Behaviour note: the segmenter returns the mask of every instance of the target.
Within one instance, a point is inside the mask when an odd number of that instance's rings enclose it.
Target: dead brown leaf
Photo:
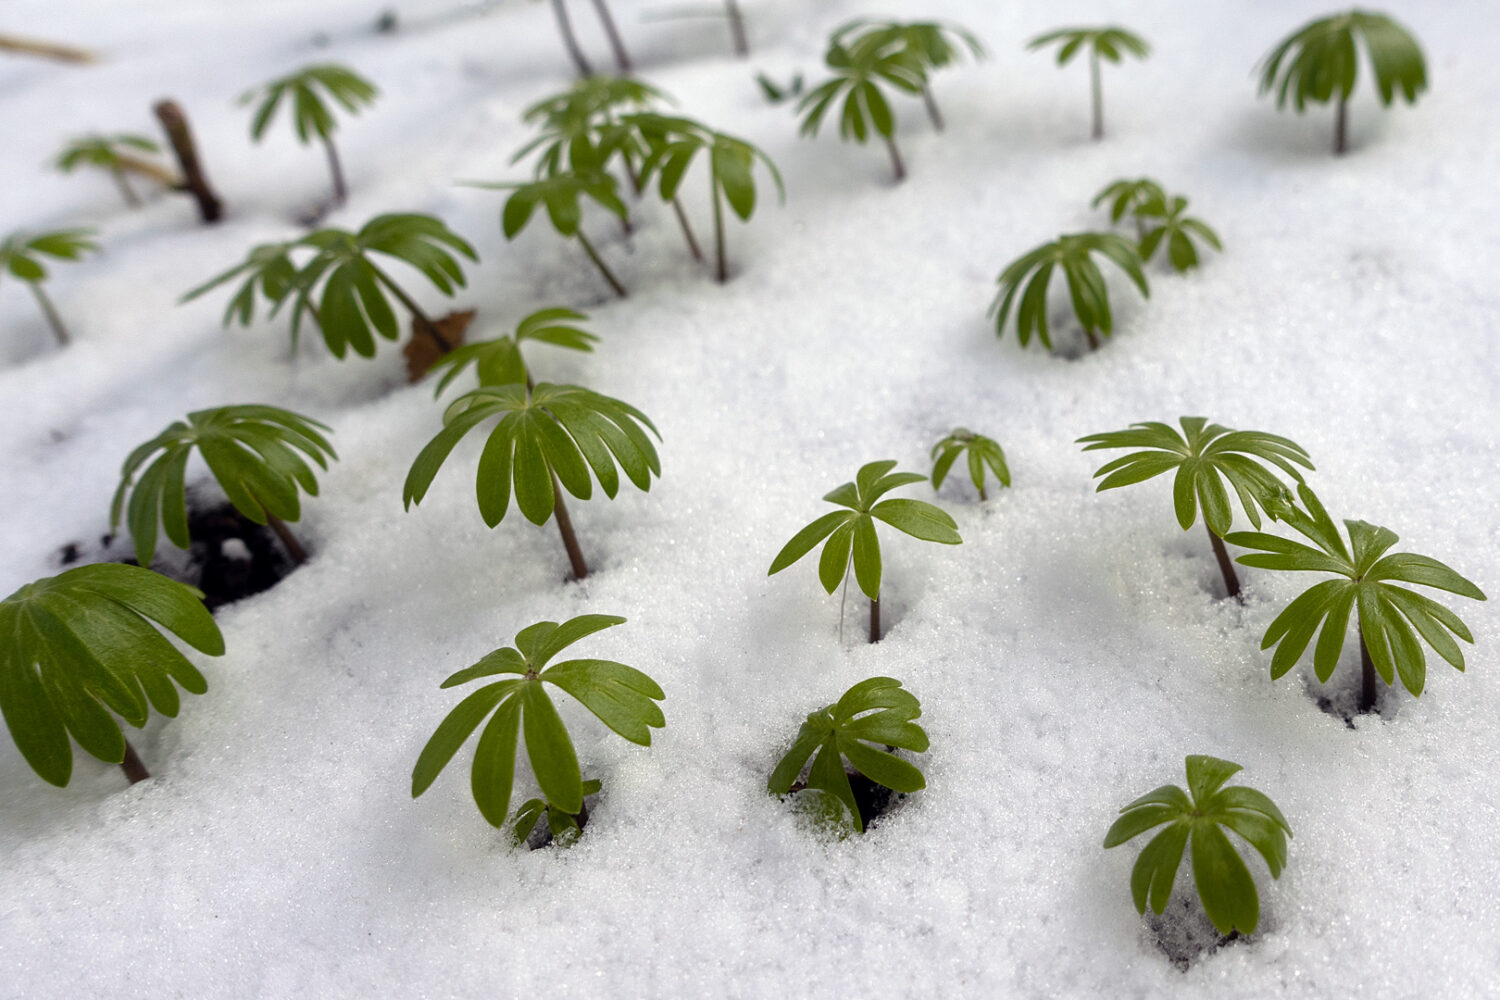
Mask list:
[[[442,356],[463,343],[466,330],[475,315],[474,309],[454,312],[431,322],[432,329],[419,318],[413,317],[411,324],[412,336],[403,348],[409,380],[413,384],[420,380]]]

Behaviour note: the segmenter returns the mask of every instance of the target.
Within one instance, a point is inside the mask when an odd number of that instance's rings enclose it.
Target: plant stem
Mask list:
[[[1242,600],[1240,585],[1231,560],[1220,537],[1209,528],[1205,519],[1205,528],[1208,533],[1213,551],[1225,583],[1228,596],[1237,600]]]
[[[1094,332],[1085,326],[1084,331],[1089,344],[1092,351],[1097,351],[1100,345],[1100,341]]]
[[[580,75],[584,77],[592,77],[594,72],[574,35],[564,0],[552,0],[552,6],[557,20],[564,44]]]
[[[554,517],[572,568],[574,579],[583,580],[588,576],[588,570],[575,534],[564,502],[562,489],[555,473],[548,467],[555,499],[554,506]]]
[[[1347,118],[1346,97],[1341,93],[1338,100],[1336,108],[1334,151],[1337,156],[1345,153],[1347,148]]]
[[[576,235],[586,253],[619,297],[623,298],[627,297],[627,291],[606,266],[580,228]]]
[[[347,190],[341,164],[334,144],[331,137],[324,136],[322,140],[325,146],[333,183],[334,205],[339,206],[345,205],[347,198]]]
[[[1361,713],[1368,713],[1375,710],[1377,697],[1377,689],[1376,682],[1377,674],[1364,639],[1362,629],[1362,622],[1357,622],[1360,626],[1360,648],[1362,672],[1361,691],[1358,708]]]
[[[629,74],[632,70],[631,62],[607,6],[605,0],[591,0],[594,6],[612,48],[617,66],[621,74]]]
[[[922,84],[922,95],[929,118],[936,131],[943,132],[945,128],[945,123],[942,115],[927,83]]]
[[[987,494],[984,486],[982,483],[977,486],[979,499],[983,502],[987,500]]]
[[[715,233],[716,265],[716,277],[718,282],[722,284],[727,282],[727,269],[722,198],[717,176],[711,175],[711,192]]]
[[[222,215],[222,204],[208,184],[200,166],[191,133],[183,109],[173,100],[163,100],[154,105],[153,111],[166,132],[170,143],[178,160],[183,177],[183,187],[193,195],[197,201],[202,220],[206,223],[216,222]]]
[[[880,607],[878,598],[870,600],[869,633],[869,643],[879,643],[881,637],[880,620]]]
[[[749,54],[748,43],[743,19],[736,0],[726,0],[726,10],[729,23],[734,51],[737,57],[746,58]]]
[[[70,336],[50,300],[42,290],[39,282],[29,282],[30,286],[60,345],[67,346],[70,342]]]
[[[126,739],[124,756],[120,766],[132,785],[150,777],[150,775],[131,744]]]
[[[889,152],[892,164],[895,181],[899,183],[906,177],[906,170],[893,134],[883,136]]]
[[[393,280],[366,258],[367,262],[376,278],[389,289],[408,310],[428,334],[438,345],[444,355],[454,349],[454,345],[441,335],[432,321],[425,313]]]
[[[128,183],[123,170],[119,166],[110,167],[112,178],[127,205],[132,208],[139,208],[142,203]]]
[[[1101,140],[1104,134],[1102,104],[1102,88],[1100,74],[1099,58],[1097,50],[1091,50],[1090,60],[1092,95],[1092,138],[1096,141]]]
[[[268,514],[268,524],[279,539],[296,566],[302,566],[307,560],[307,554],[304,548],[282,520],[274,515]]]
[[[671,203],[686,242],[695,260],[700,262],[704,261],[702,253],[685,212],[677,198],[673,196]]]

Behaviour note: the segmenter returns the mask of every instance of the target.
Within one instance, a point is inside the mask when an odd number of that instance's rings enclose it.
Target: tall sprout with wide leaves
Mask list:
[[[1314,468],[1305,450],[1287,438],[1256,431],[1235,431],[1199,417],[1180,417],[1181,434],[1163,422],[1134,423],[1128,430],[1093,434],[1077,439],[1086,451],[1125,448],[1139,449],[1104,464],[1094,472],[1098,492],[1136,484],[1173,471],[1173,504],[1178,523],[1185,532],[1197,521],[1199,508],[1229,597],[1239,598],[1241,587],[1223,543],[1232,526],[1233,512],[1230,488],[1253,526],[1260,528],[1262,510],[1274,518],[1287,488],[1272,467],[1299,484],[1303,480],[1297,465],[1310,470]]]
[[[471,692],[446,717],[423,748],[412,773],[412,797],[423,794],[482,722],[489,718],[477,742],[471,772],[471,788],[478,810],[496,828],[506,824],[514,783],[519,739],[524,736],[526,754],[543,799],[526,803],[512,820],[519,832],[535,824],[544,808],[555,815],[554,834],[577,833],[587,821],[583,796],[598,790],[598,782],[584,782],[572,739],[545,686],[549,684],[578,700],[610,729],[634,744],[650,746],[652,728],[662,728],[666,721],[657,702],[666,698],[661,688],[645,673],[619,662],[590,658],[548,664],[564,649],[590,635],[625,622],[625,618],[591,613],[560,623],[545,620],[524,628],[515,637],[515,646],[496,649],[471,666],[453,674],[440,685],[446,689],[481,679],[501,677]]]
[[[59,344],[65,347],[70,341],[70,336],[60,316],[41,286],[49,274],[42,261],[46,258],[67,261],[78,261],[85,253],[98,251],[98,244],[93,240],[94,232],[89,229],[68,229],[35,234],[16,232],[9,234],[0,244],[0,274],[7,273],[28,285]]]
[[[166,167],[148,157],[161,152],[161,146],[149,138],[135,134],[122,133],[111,135],[93,134],[71,138],[53,163],[60,172],[69,174],[82,167],[90,167],[108,173],[127,205],[133,208],[141,206],[141,200],[129,183],[128,174],[143,177],[163,187],[174,188],[181,185],[181,179]]]
[[[906,22],[866,19],[858,19],[835,30],[833,42],[855,50],[866,44],[879,48],[896,45],[904,48],[904,62],[921,69],[922,78],[920,92],[930,120],[935,129],[941,132],[945,127],[944,119],[932,93],[929,77],[932,72],[956,64],[967,54],[976,61],[982,60],[987,53],[973,32],[955,24],[934,21]]]
[[[791,748],[781,759],[768,780],[768,791],[777,795],[806,791],[822,793],[823,814],[838,823],[847,818],[857,832],[864,833],[865,823],[843,762],[846,758],[855,771],[871,781],[896,792],[909,794],[927,787],[920,769],[890,752],[896,748],[920,753],[929,749],[928,735],[914,720],[922,714],[919,701],[894,678],[874,677],[854,685],[836,702],[807,715]],[[798,780],[806,769],[806,780]]]
[[[328,459],[338,458],[322,433],[328,426],[280,407],[250,404],[200,410],[188,414],[187,421],[175,421],[160,434],[131,451],[122,468],[121,480],[111,504],[111,532],[124,520],[131,533],[136,559],[143,566],[149,565],[156,549],[159,523],[171,543],[186,550],[190,543],[186,506],[186,469],[195,448],[236,510],[256,524],[271,526],[296,565],[306,561],[306,550],[285,525],[300,520],[300,491],[316,497],[319,486],[308,459],[326,471]]]
[[[202,653],[216,657],[224,652],[223,636],[200,600],[201,593],[142,567],[111,563],[81,566],[26,585],[0,602],[0,711],[18,750],[35,772],[51,785],[66,786],[72,774],[73,754],[70,738],[99,761],[120,764],[132,784],[150,775],[121,730],[117,717],[138,728],[145,725],[151,709],[173,718],[181,705],[176,685],[193,694],[205,693],[207,681],[177,647],[153,627],[153,623]]]
[[[1420,47],[1412,33],[1383,13],[1355,10],[1311,21],[1283,41],[1267,55],[1260,67],[1260,95],[1275,91],[1278,109],[1285,107],[1289,99],[1299,115],[1308,103],[1323,104],[1336,101],[1333,151],[1338,155],[1347,151],[1347,102],[1355,87],[1359,68],[1358,41],[1362,38],[1382,106],[1390,107],[1398,92],[1411,105],[1427,87],[1426,63]]]
[[[521,354],[521,343],[533,341],[587,353],[592,351],[599,337],[575,325],[588,317],[568,308],[555,307],[537,311],[522,319],[514,333],[457,348],[434,364],[432,370],[445,369],[433,394],[438,395],[472,364],[481,387],[517,384],[532,385],[532,378]]]
[[[251,125],[251,138],[259,143],[283,102],[290,106],[294,131],[299,142],[305,146],[315,139],[324,145],[331,174],[335,205],[343,205],[347,199],[347,188],[340,160],[333,139],[339,124],[330,105],[330,99],[350,114],[358,114],[362,108],[372,105],[379,93],[375,85],[344,66],[333,64],[311,65],[248,91],[240,97],[240,104],[257,103]]]
[[[1098,350],[1101,335],[1107,337],[1113,332],[1113,318],[1104,277],[1091,255],[1098,254],[1118,266],[1147,299],[1149,288],[1136,247],[1118,234],[1090,232],[1062,236],[1027,253],[1008,265],[997,278],[1000,289],[990,311],[995,317],[997,335],[1003,335],[1006,321],[1015,305],[1016,329],[1023,348],[1034,333],[1046,349],[1052,349],[1048,311],[1048,287],[1053,274],[1060,269],[1066,279],[1073,314],[1093,350]]]
[[[743,221],[749,221],[758,201],[753,169],[758,161],[769,174],[782,201],[785,196],[781,175],[773,162],[762,150],[741,139],[711,129],[691,119],[648,113],[629,115],[623,120],[644,137],[649,152],[640,171],[643,185],[657,177],[659,193],[664,200],[677,204],[677,195],[686,173],[701,151],[707,164],[714,223],[717,281],[726,282],[728,275],[725,247],[724,202]]]
[[[1027,44],[1027,50],[1035,50],[1052,45],[1058,45],[1057,62],[1059,66],[1066,65],[1080,52],[1087,49],[1089,56],[1092,104],[1092,138],[1097,141],[1103,138],[1104,132],[1102,87],[1100,68],[1101,59],[1118,65],[1126,54],[1142,60],[1149,56],[1150,46],[1143,38],[1119,26],[1102,26],[1061,29],[1045,33],[1030,40]]]
[[[835,34],[825,55],[825,64],[833,76],[810,90],[797,104],[796,113],[803,116],[799,134],[805,137],[815,137],[829,112],[837,103],[840,137],[863,145],[873,133],[885,141],[896,182],[905,179],[906,169],[895,138],[896,117],[882,86],[889,86],[900,92],[915,96],[920,95],[926,83],[926,72],[918,55],[909,49],[902,38],[872,31],[844,45]]]
[[[439,292],[450,297],[466,283],[459,257],[478,260],[472,247],[437,218],[418,214],[388,214],[374,217],[356,233],[331,227],[315,231],[297,243],[314,251],[312,258],[299,269],[293,281],[296,293],[294,297],[284,293],[276,308],[292,300],[292,334],[295,341],[303,314],[314,315],[328,348],[339,359],[350,349],[362,357],[374,357],[376,334],[392,341],[399,338],[399,324],[388,297],[393,297],[411,316],[414,330],[429,338],[443,354],[458,346],[452,332],[444,333],[445,321],[434,321],[376,260],[374,255],[399,261],[419,271]]]
[[[496,527],[509,511],[512,495],[523,516],[539,526],[555,518],[576,579],[584,579],[589,572],[563,500],[563,490],[584,501],[592,496],[591,472],[608,497],[614,498],[620,486],[619,469],[639,490],[649,491],[651,475],[660,476],[659,458],[647,432],[658,434],[648,417],[628,404],[577,386],[538,383],[533,390],[522,384],[482,386],[459,397],[445,410],[442,430],[420,451],[402,488],[405,508],[422,501],[437,472],[459,441],[481,423],[497,417],[478,462],[476,489],[480,515],[489,527]]]
[[[1135,907],[1143,915],[1148,903],[1158,915],[1165,910],[1185,848],[1191,843],[1191,869],[1197,893],[1207,915],[1220,934],[1253,933],[1258,925],[1260,910],[1255,881],[1225,829],[1233,832],[1261,854],[1273,878],[1279,878],[1288,858],[1287,840],[1292,834],[1288,821],[1268,796],[1250,787],[1224,785],[1242,766],[1204,754],[1186,757],[1187,792],[1175,785],[1163,785],[1126,805],[1105,836],[1104,848],[1116,847],[1151,829],[1168,824],[1147,843],[1133,867],[1130,883]]]
[[[1377,698],[1376,675],[1392,686],[1397,675],[1411,695],[1420,696],[1427,676],[1423,641],[1460,672],[1464,669],[1464,656],[1454,637],[1472,644],[1473,636],[1454,611],[1401,584],[1421,585],[1481,601],[1487,598],[1477,586],[1437,559],[1410,553],[1387,553],[1399,539],[1392,530],[1362,521],[1345,519],[1348,545],[1312,489],[1299,483],[1300,507],[1286,499],[1272,513],[1311,542],[1311,546],[1267,533],[1239,532],[1225,536],[1231,544],[1258,551],[1239,557],[1241,564],[1269,569],[1331,573],[1335,577],[1316,584],[1290,603],[1272,622],[1263,637],[1262,648],[1277,647],[1271,665],[1272,678],[1283,676],[1301,657],[1318,632],[1313,661],[1319,682],[1326,682],[1339,663],[1352,613],[1357,612],[1362,677],[1359,711],[1373,711]]]
[[[897,487],[927,480],[921,473],[893,472],[897,462],[888,459],[862,465],[855,479],[832,490],[822,498],[845,509],[822,516],[795,534],[774,559],[767,574],[771,576],[794,564],[820,543],[824,543],[818,569],[819,580],[830,596],[842,583],[846,585],[851,566],[859,587],[870,601],[869,642],[878,642],[881,636],[879,603],[883,564],[875,523],[878,520],[914,538],[945,544],[959,544],[962,540],[953,519],[938,506],[922,501],[903,498],[879,499]]]
[[[604,171],[595,169],[581,172],[562,172],[525,182],[463,182],[465,186],[512,191],[503,207],[501,216],[502,232],[507,240],[513,240],[525,229],[540,205],[554,228],[562,237],[577,239],[584,252],[619,298],[627,298],[627,290],[605,263],[583,229],[583,199],[588,199],[623,221],[629,212],[619,196],[616,179]]]

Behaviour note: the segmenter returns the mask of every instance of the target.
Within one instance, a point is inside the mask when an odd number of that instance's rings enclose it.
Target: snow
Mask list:
[[[498,231],[499,196],[450,182],[519,177],[520,109],[570,81],[547,4],[401,1],[398,34],[372,32],[381,5],[359,1],[9,2],[3,30],[102,49],[96,67],[0,59],[2,228],[98,227],[104,253],[54,270],[48,287],[76,340],[60,351],[23,290],[0,278],[1,594],[56,571],[66,542],[96,559],[124,454],[190,409],[241,401],[281,404],[331,424],[339,457],[298,527],[314,558],[271,590],[220,610],[228,655],[198,659],[211,690],[131,736],[155,777],[128,789],[118,769],[78,753],[69,788],[49,787],[0,739],[0,994],[7,996],[515,996],[547,984],[608,996],[928,995],[1126,997],[1475,996],[1500,980],[1496,628],[1490,605],[1448,600],[1476,634],[1466,675],[1432,661],[1422,699],[1393,691],[1382,715],[1346,722],[1319,709],[1309,670],[1272,682],[1259,641],[1272,617],[1311,580],[1245,569],[1246,604],[1224,601],[1202,529],[1178,531],[1163,481],[1096,496],[1077,436],[1186,413],[1293,437],[1319,466],[1311,482],[1334,515],[1380,522],[1493,593],[1500,588],[1494,258],[1500,154],[1500,23],[1484,3],[1409,3],[1394,12],[1425,44],[1433,87],[1417,106],[1380,113],[1366,84],[1352,106],[1350,155],[1330,157],[1331,113],[1276,114],[1249,74],[1275,40],[1326,9],[1302,0],[1219,5],[933,1],[886,14],[949,17],[980,35],[993,57],[936,77],[949,131],[935,135],[913,100],[897,105],[910,179],[893,187],[883,149],[799,139],[789,109],[764,103],[751,77],[815,71],[830,28],[871,10],[850,0],[746,2],[753,58],[733,60],[722,20],[660,20],[664,0],[616,0],[616,15],[644,77],[677,97],[684,112],[764,147],[787,177],[787,196],[729,232],[734,280],[721,288],[687,259],[670,213],[643,203],[633,238],[597,217],[588,229],[632,294],[616,302],[578,249],[536,225],[508,246]],[[571,584],[555,530],[512,515],[490,532],[472,499],[477,440],[459,447],[418,509],[402,513],[399,484],[441,419],[429,384],[405,385],[399,349],[339,363],[313,342],[291,357],[280,320],[221,331],[222,295],[178,307],[176,298],[262,241],[298,236],[297,217],[327,194],[322,152],[296,146],[282,120],[254,147],[239,92],[314,59],[347,62],[381,85],[381,102],[338,133],[353,197],[329,222],[354,228],[384,210],[437,213],[480,251],[457,307],[479,309],[470,338],[497,336],[543,305],[583,308],[602,341],[593,355],[529,348],[539,379],[584,384],[640,406],[661,429],[663,476],[648,492],[571,505],[592,576]],[[533,622],[584,613],[630,619],[576,648],[642,668],[665,688],[667,725],[646,749],[619,740],[577,704],[559,697],[587,774],[605,781],[585,834],[571,850],[513,851],[474,809],[465,754],[416,802],[409,769],[455,697],[436,685]],[[1135,849],[1098,846],[1121,804],[1182,774],[1187,753],[1228,757],[1284,810],[1296,835],[1279,882],[1252,857],[1263,909],[1259,933],[1174,968],[1128,897]],[[1112,278],[1117,334],[1098,352],[1070,362],[995,336],[984,315],[1000,267],[1037,243],[1105,223],[1087,201],[1112,178],[1147,174],[1186,195],[1227,244],[1191,277],[1152,268],[1149,304]],[[868,647],[853,598],[844,634],[807,561],[767,579],[770,558],[864,462],[887,457],[925,473],[930,445],[959,424],[1001,441],[1016,484],[980,505],[959,474],[935,498],[957,519],[965,544],[939,547],[883,532],[886,639]],[[898,677],[922,699],[927,785],[862,837],[829,838],[763,789],[804,715],[876,673]],[[168,94],[183,102],[229,217],[210,229],[175,195],[128,212],[106,179],[43,169],[67,136],[93,130],[156,133],[149,103]],[[1041,30],[1118,19],[1152,41],[1152,59],[1105,69],[1106,141],[1088,142],[1087,71],[1021,50]],[[608,59],[589,5],[573,4],[575,25],[600,66]],[[686,202],[702,238],[710,231],[705,178]],[[1358,675],[1352,647],[1331,686]],[[424,308],[448,303],[412,282]]]

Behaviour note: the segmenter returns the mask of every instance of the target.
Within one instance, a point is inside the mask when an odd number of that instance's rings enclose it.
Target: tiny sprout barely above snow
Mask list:
[[[272,80],[241,95],[241,105],[259,100],[251,125],[251,138],[259,143],[283,100],[290,105],[294,129],[299,142],[306,145],[316,138],[324,144],[332,177],[335,204],[343,205],[347,198],[347,189],[333,138],[339,123],[324,98],[324,93],[351,114],[358,114],[362,108],[373,104],[379,93],[373,84],[346,67],[332,63],[305,67],[287,76]]]
[[[1092,139],[1101,140],[1104,133],[1100,71],[1100,59],[1119,64],[1124,53],[1139,59],[1146,59],[1150,50],[1148,43],[1138,35],[1118,26],[1103,27],[1059,29],[1033,38],[1027,44],[1027,50],[1034,50],[1054,44],[1059,46],[1057,61],[1059,66],[1068,64],[1083,47],[1088,47],[1090,59],[1092,106]]]
[[[19,232],[12,233],[0,242],[0,276],[7,272],[30,287],[59,344],[65,346],[71,341],[68,332],[42,285],[48,276],[42,261],[46,257],[69,261],[79,260],[86,252],[98,252],[98,245],[93,241],[94,231],[89,229],[66,229],[32,235]]]
[[[1002,448],[995,440],[960,427],[934,445],[931,453],[934,463],[931,478],[935,492],[940,488],[950,469],[960,455],[967,452],[967,466],[970,478],[982,501],[988,498],[984,487],[987,466],[1002,487],[1009,487],[1011,483],[1010,474]]]

